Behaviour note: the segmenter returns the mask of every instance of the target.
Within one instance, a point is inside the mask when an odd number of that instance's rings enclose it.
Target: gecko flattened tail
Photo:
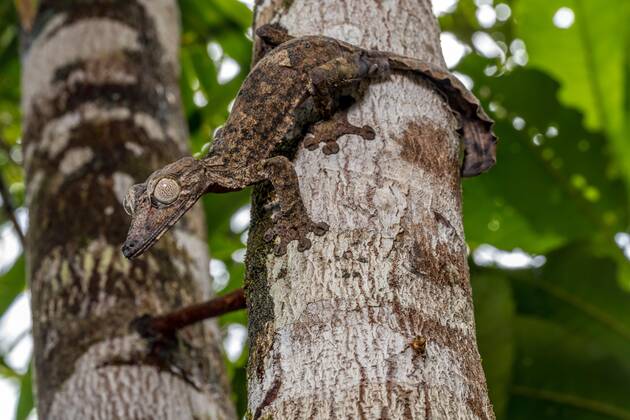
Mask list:
[[[463,123],[460,132],[464,140],[464,157],[461,169],[461,177],[473,177],[485,172],[492,168],[496,162],[496,138],[491,130],[491,126],[489,128],[479,121],[468,121]],[[488,139],[488,132],[492,136]]]
[[[458,117],[460,124],[459,131],[463,138],[464,156],[461,171],[462,177],[472,177],[487,171],[496,163],[496,145],[497,139],[493,131],[493,121],[486,113],[477,98],[448,70],[424,61],[387,52],[365,50],[341,41],[335,40],[339,46],[346,48],[350,52],[356,52],[351,56],[356,58],[356,63],[346,57],[342,57],[318,68],[310,74],[315,85],[323,85],[331,80],[337,80],[342,75],[349,76],[352,72],[354,78],[386,78],[390,71],[413,73],[427,80],[444,96],[452,110]],[[256,32],[268,49],[293,39],[284,28],[276,24],[269,24],[259,27]]]
[[[493,131],[494,122],[486,113],[478,100],[453,74],[442,68],[420,60],[386,53],[377,53],[388,55],[392,70],[397,71],[412,72],[431,82],[444,96],[452,110],[456,113],[460,121],[460,132],[463,138],[464,148],[464,158],[461,170],[462,177],[472,177],[487,171],[496,163],[496,148],[497,138]]]

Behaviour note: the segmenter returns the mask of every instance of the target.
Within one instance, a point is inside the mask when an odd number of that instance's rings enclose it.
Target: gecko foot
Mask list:
[[[298,251],[303,252],[311,247],[311,242],[306,235],[311,232],[318,236],[324,235],[328,230],[328,225],[322,222],[318,223],[314,222],[306,215],[300,217],[294,214],[281,212],[279,217],[274,221],[274,225],[265,232],[264,236],[264,240],[269,242],[275,239],[274,253],[277,257],[286,254],[288,244],[294,240],[298,240]]]
[[[346,111],[342,111],[335,114],[329,120],[321,121],[313,125],[305,137],[304,142],[304,146],[309,150],[313,150],[317,149],[320,143],[324,143],[322,150],[325,155],[336,154],[339,150],[339,146],[337,142],[338,138],[347,134],[355,134],[360,136],[366,140],[373,140],[375,137],[375,132],[373,128],[369,126],[357,127],[348,122]]]

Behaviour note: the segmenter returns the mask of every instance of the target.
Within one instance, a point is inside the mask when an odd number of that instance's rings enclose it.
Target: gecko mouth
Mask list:
[[[151,208],[144,215],[139,214],[133,218],[127,237],[122,247],[122,253],[126,258],[131,259],[138,257],[154,245],[186,212],[194,203],[186,205],[171,210],[169,215],[158,215],[167,209],[161,209]],[[155,221],[162,219],[162,223],[155,223]]]
[[[122,247],[122,252],[125,257],[129,259],[132,259],[142,254],[160,239],[163,234],[168,230],[168,226],[158,231],[149,237],[143,240],[137,240],[132,237],[128,237]]]

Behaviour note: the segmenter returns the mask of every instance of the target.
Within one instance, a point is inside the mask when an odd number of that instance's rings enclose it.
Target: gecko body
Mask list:
[[[291,37],[277,27],[265,25],[256,32],[272,48],[254,67],[241,87],[225,125],[217,132],[210,152],[200,160],[185,157],[156,171],[143,183],[134,185],[128,192],[123,206],[133,219],[122,252],[128,259],[140,255],[156,242],[203,194],[236,191],[263,181],[271,181],[280,206],[273,225],[265,234],[265,240],[275,240],[274,252],[279,255],[285,253],[289,242],[297,239],[299,251],[310,248],[309,231],[321,236],[327,231],[327,224],[311,221],[300,197],[298,177],[290,160],[302,141],[309,150],[324,142],[323,152],[328,154],[338,152],[337,138],[346,134],[356,134],[370,141],[376,136],[371,126],[357,127],[348,122],[346,112],[350,105],[361,99],[367,85],[386,78],[392,73],[413,73],[428,81],[441,93],[459,119],[464,145],[464,158],[461,170],[462,176],[474,176],[489,169],[495,162],[496,138],[492,132],[492,123],[474,96],[449,72],[426,62],[384,52],[366,50],[332,38],[321,36]]]

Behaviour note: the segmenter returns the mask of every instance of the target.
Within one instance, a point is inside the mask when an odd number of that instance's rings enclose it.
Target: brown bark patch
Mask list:
[[[417,165],[437,178],[441,179],[450,184],[453,180],[457,181],[457,169],[458,163],[456,157],[444,149],[448,147],[449,133],[444,129],[429,121],[417,122],[414,121],[408,124],[402,135],[395,139],[401,147],[400,156],[402,159],[412,164]]]
[[[460,286],[466,290],[470,289],[467,272],[467,263],[462,240],[453,226],[440,214],[440,213],[434,212],[434,220],[427,221],[422,227],[408,227],[411,238],[408,248],[408,266],[409,271],[437,284],[441,285]],[[439,240],[438,230],[446,230],[448,241]],[[398,284],[398,279],[392,278],[389,283],[393,285]]]
[[[429,357],[427,345],[433,342],[444,348],[451,350],[458,360],[458,365],[466,379],[469,389],[469,393],[465,403],[480,419],[492,418],[491,411],[488,407],[487,390],[485,384],[485,378],[474,338],[430,318],[414,308],[404,307],[400,304],[400,300],[395,292],[392,304],[398,325],[392,328],[402,331],[410,337],[410,347],[415,352],[417,348],[423,350],[422,355],[414,359],[420,363],[425,357]],[[462,240],[460,240],[455,229],[442,214],[434,211],[433,216],[419,227],[410,225],[407,229],[412,239],[406,241],[412,245],[401,244],[403,251],[395,259],[404,259],[404,249],[409,249],[407,265],[411,272],[422,276],[417,281],[430,281],[439,285],[460,287],[465,290],[472,310],[472,299],[465,254]],[[394,291],[400,286],[401,278],[393,274],[388,281]],[[439,240],[438,230],[447,230],[446,240]],[[379,322],[378,317],[374,317],[374,322]]]

